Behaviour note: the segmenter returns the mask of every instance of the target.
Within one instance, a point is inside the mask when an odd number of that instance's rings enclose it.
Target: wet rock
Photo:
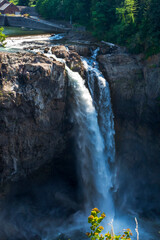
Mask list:
[[[118,46],[111,43],[105,42],[106,41],[101,41],[100,46],[99,54],[105,55],[106,54],[110,54],[116,52],[118,48]]]
[[[68,67],[73,71],[78,72],[80,73],[83,78],[85,71],[85,70],[83,65],[81,59],[80,55],[76,52],[71,50],[71,51],[68,52],[65,46],[54,46],[56,47],[52,47],[51,52],[52,50],[52,53],[56,55],[57,58],[64,58]]]
[[[81,45],[72,45],[68,47],[70,51],[71,50],[77,52],[80,56],[89,57],[91,54],[90,46],[88,45],[89,46]]]
[[[48,47],[44,49],[44,53],[48,53],[49,49]]]
[[[52,47],[51,52],[52,50],[52,54],[56,55],[57,58],[67,58],[69,54],[68,53],[65,46],[59,45],[61,46],[56,46]]]
[[[82,63],[81,58],[78,53],[74,51],[70,51],[69,54],[68,58],[67,58],[66,62],[68,66],[72,71],[79,72],[82,77],[84,77],[85,71],[84,67]]]

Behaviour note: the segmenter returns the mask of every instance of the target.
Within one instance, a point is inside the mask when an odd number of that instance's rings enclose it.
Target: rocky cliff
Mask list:
[[[52,160],[55,154],[62,152],[65,146],[65,138],[63,129],[64,125],[66,104],[66,99],[67,81],[64,64],[49,59],[42,55],[38,55],[27,53],[16,53],[14,54],[4,53],[0,55],[0,177],[1,181],[5,181],[7,179],[16,179],[21,176],[24,176],[48,162]]]
[[[40,54],[22,53],[13,54],[5,53],[0,55],[0,179],[4,181],[10,179],[16,180],[21,176],[25,176],[49,162],[52,162],[54,169],[54,163],[52,160],[67,151],[70,156],[68,162],[65,163],[63,159],[58,164],[58,169],[65,180],[71,176],[71,184],[77,189],[76,183],[77,179],[73,147],[72,143],[67,149],[66,121],[67,95],[67,80],[64,64],[51,60]],[[160,205],[158,192],[160,185],[160,177],[159,173],[160,165],[159,157],[160,153],[160,55],[154,56],[146,60],[143,56],[133,56],[120,49],[115,46],[102,44],[98,58],[101,69],[110,85],[113,111],[115,118],[116,146],[115,175],[114,194],[116,203],[123,209],[128,209],[145,214],[159,213]],[[70,53],[62,46],[55,46],[50,50],[58,57],[64,58],[71,69],[78,72],[85,78],[85,71],[80,58],[76,51],[85,56],[90,55],[90,48],[81,48],[73,46],[69,47]]]
[[[132,211],[143,213],[150,215],[153,213],[158,213],[160,208],[159,196],[160,180],[160,176],[159,172],[160,166],[160,93],[160,55],[154,56],[146,60],[143,56],[134,56],[117,49],[112,50],[108,54],[101,51],[101,55],[99,55],[98,59],[101,69],[103,72],[110,85],[113,109],[115,118],[116,146],[116,154],[115,193],[115,200],[123,210],[128,208]]]

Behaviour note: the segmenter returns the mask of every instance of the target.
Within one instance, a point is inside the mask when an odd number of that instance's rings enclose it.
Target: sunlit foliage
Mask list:
[[[9,2],[11,2],[16,5],[25,6],[35,6],[37,1],[38,0],[9,0]]]
[[[107,233],[103,233],[102,235],[102,231],[104,230],[104,227],[100,225],[103,220],[106,216],[103,212],[102,214],[98,208],[94,208],[93,210],[92,208],[91,214],[88,218],[88,223],[92,224],[91,225],[90,227],[91,231],[86,233],[87,236],[92,240],[127,240],[131,240],[132,234],[132,233],[130,229],[123,229],[122,234],[118,235],[117,235],[114,233],[113,224],[108,224],[111,225],[111,231]]]

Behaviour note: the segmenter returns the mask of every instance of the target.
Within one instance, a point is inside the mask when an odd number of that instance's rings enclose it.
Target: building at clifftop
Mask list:
[[[6,0],[0,0],[0,7],[6,3],[10,3]]]
[[[14,14],[19,13],[19,8],[12,3],[11,3],[6,0],[0,0],[0,13],[3,14]]]

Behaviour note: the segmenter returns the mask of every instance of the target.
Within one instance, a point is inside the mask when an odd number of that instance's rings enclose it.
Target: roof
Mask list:
[[[9,8],[7,7],[11,5],[11,3],[6,3],[0,7],[0,11],[2,11],[6,9],[7,8]]]
[[[5,4],[6,3],[10,3],[6,0],[0,0],[0,4],[1,6]]]

